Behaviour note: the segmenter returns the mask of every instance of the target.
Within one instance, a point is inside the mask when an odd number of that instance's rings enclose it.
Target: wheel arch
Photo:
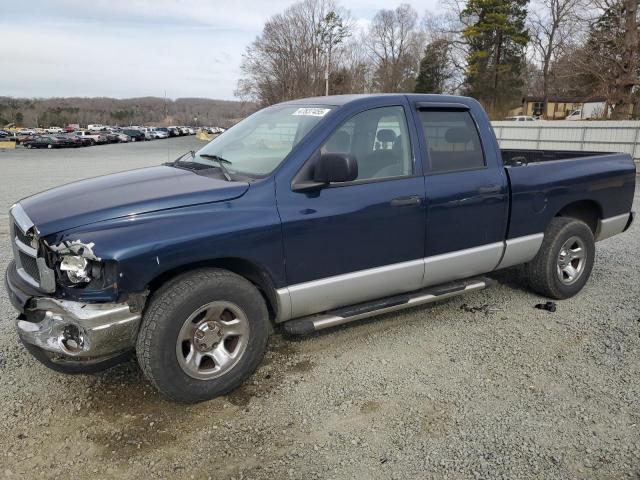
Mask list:
[[[256,263],[246,259],[238,257],[225,257],[186,264],[164,272],[152,279],[148,284],[148,288],[151,295],[164,284],[168,281],[179,275],[198,269],[205,268],[218,268],[226,270],[236,274],[250,281],[258,290],[265,300],[269,314],[270,319],[273,323],[277,319],[281,308],[278,298],[276,286],[271,276],[266,269]]]
[[[582,221],[588,225],[595,237],[597,230],[599,221],[603,218],[603,211],[601,206],[595,200],[580,200],[568,204],[564,206],[556,213],[555,217],[567,217],[576,219]]]

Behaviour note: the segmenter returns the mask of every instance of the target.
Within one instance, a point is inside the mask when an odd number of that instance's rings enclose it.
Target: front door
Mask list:
[[[321,153],[349,153],[357,158],[359,175],[355,181],[331,185],[318,191],[308,192],[293,192],[288,182],[278,182],[277,203],[282,222],[286,273],[294,318],[419,288],[423,280],[425,229],[424,180],[412,149],[412,138],[416,134],[407,125],[406,105],[394,105],[370,109],[356,114],[339,126],[319,149]]]

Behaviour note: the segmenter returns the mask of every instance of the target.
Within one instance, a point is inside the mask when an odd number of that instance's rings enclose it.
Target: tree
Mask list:
[[[350,34],[349,28],[343,21],[339,14],[332,10],[322,20],[318,27],[318,33],[323,50],[326,54],[325,67],[325,95],[329,96],[329,81],[331,58],[333,48],[343,42]]]
[[[17,126],[22,126],[24,121],[24,117],[22,112],[17,112],[15,115],[15,122]]]
[[[638,84],[639,49],[638,44],[638,0],[592,0],[592,7],[596,7],[599,14],[591,24],[586,44],[580,55],[575,58],[575,68],[583,74],[591,78],[599,93],[605,96],[612,119],[623,119],[630,118],[634,102],[634,92]]]
[[[581,0],[538,0],[536,7],[531,13],[530,18],[531,45],[535,55],[535,61],[539,67],[542,79],[543,115],[546,119],[549,93],[553,62],[563,54],[573,39],[578,25],[577,18],[577,10],[580,5]]]
[[[441,39],[428,44],[424,51],[424,55],[420,63],[419,71],[414,92],[419,93],[444,93],[447,87],[447,84],[451,79],[453,75],[450,54],[451,49],[449,41]]]
[[[465,26],[461,35],[468,45],[467,67],[465,93],[478,99],[492,115],[496,115],[515,103],[522,92],[522,70],[525,59],[525,48],[530,40],[525,24],[528,0],[469,0],[461,14]]]
[[[322,39],[328,25],[325,21],[331,12],[343,21],[343,25],[348,25],[333,0],[304,0],[294,4],[283,12],[272,17],[266,22],[261,35],[254,40],[246,49],[241,65],[242,78],[238,83],[236,95],[254,100],[263,105],[268,105],[285,100],[321,94],[325,87],[324,76],[327,58],[325,54],[326,39]],[[332,38],[333,49],[338,46]]]
[[[409,4],[402,4],[394,10],[380,10],[374,17],[365,40],[368,46],[373,63],[375,87],[382,92],[390,92],[409,91],[413,90],[418,67],[421,45],[421,36],[417,29],[417,13]]]

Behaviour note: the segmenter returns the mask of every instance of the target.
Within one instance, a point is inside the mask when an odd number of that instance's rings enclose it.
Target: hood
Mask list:
[[[231,182],[168,166],[156,166],[98,177],[80,181],[54,188],[21,200],[20,203],[42,236],[96,222],[125,216],[199,204],[230,200],[242,196],[250,186],[245,182]]]

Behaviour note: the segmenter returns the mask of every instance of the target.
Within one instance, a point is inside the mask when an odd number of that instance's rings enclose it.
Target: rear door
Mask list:
[[[487,118],[477,119],[469,106],[454,104],[416,104],[416,112],[419,134],[425,146],[424,153],[425,182],[427,209],[426,217],[427,229],[425,251],[425,276],[424,285],[432,285],[491,271],[497,266],[502,256],[508,217],[508,185],[505,173],[493,145],[484,145],[478,130],[478,120],[488,123]]]

